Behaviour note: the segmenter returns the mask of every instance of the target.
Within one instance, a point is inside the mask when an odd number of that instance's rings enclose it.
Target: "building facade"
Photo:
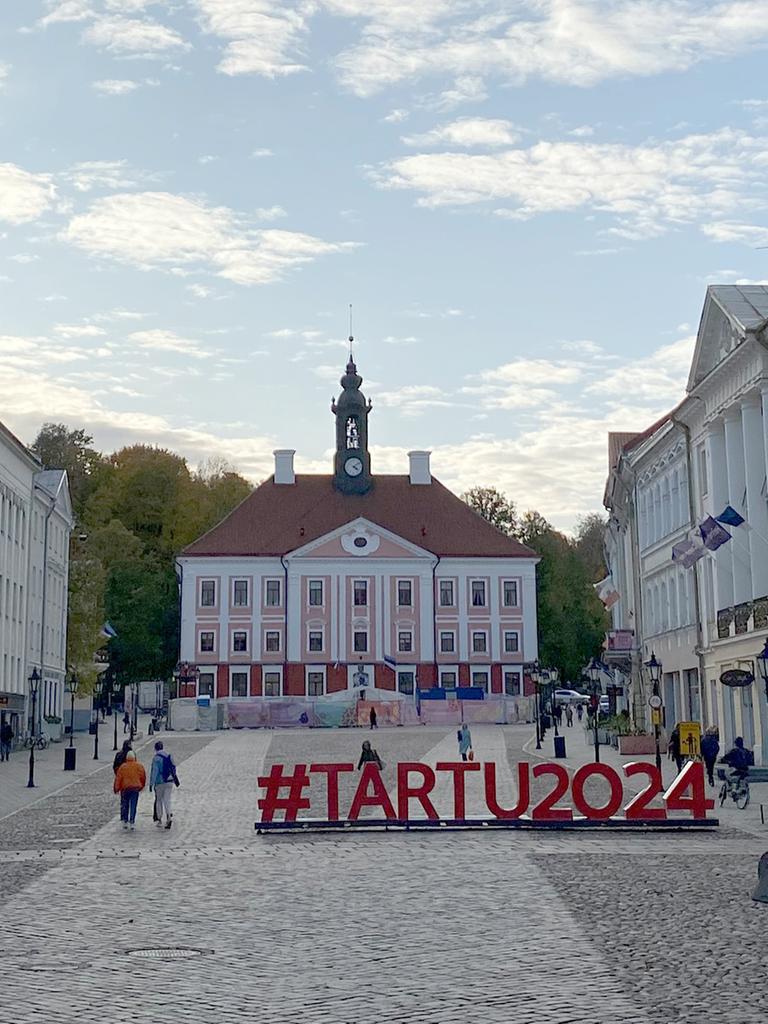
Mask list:
[[[181,661],[197,666],[198,683],[181,687],[180,696],[251,697],[318,697],[366,685],[412,697],[418,688],[476,686],[491,694],[522,695],[524,664],[537,658],[535,553],[491,526],[431,475],[429,452],[411,451],[409,475],[372,475],[367,422],[372,407],[359,390],[362,382],[350,357],[339,398],[331,407],[337,423],[333,475],[296,475],[292,450],[275,451],[275,473],[232,513],[182,553],[177,562],[181,585]]]
[[[10,721],[17,735],[30,728],[29,678],[35,668],[41,677],[38,692],[36,728],[40,728],[46,716],[61,718],[66,670],[66,643],[69,542],[73,521],[66,476],[63,471],[43,471],[40,462],[13,434],[0,424],[0,717]],[[55,727],[44,726],[48,732],[57,731]]]
[[[768,763],[768,703],[755,659],[768,635],[768,290],[763,286],[711,286],[707,292],[685,398],[675,410],[643,434],[612,439],[613,451],[605,499],[610,514],[607,549],[611,572],[621,597],[612,610],[614,630],[633,630],[631,682],[638,695],[648,687],[640,666],[654,652],[663,665],[663,692],[668,722],[687,718],[718,727],[724,744],[741,735],[754,750],[758,763]],[[731,668],[744,669],[754,677],[753,684],[737,690],[723,684],[722,675]],[[716,523],[727,507],[745,521],[737,526]],[[713,540],[712,524],[725,531]],[[642,699],[636,702],[637,717],[643,716]]]

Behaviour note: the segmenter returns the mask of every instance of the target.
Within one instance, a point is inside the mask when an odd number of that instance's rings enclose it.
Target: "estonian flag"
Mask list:
[[[105,622],[101,630],[101,634],[104,638],[109,639],[116,638],[118,635],[114,629],[109,622]]]
[[[720,523],[733,527],[738,527],[745,524],[745,519],[732,506],[727,505],[722,513],[714,518]]]

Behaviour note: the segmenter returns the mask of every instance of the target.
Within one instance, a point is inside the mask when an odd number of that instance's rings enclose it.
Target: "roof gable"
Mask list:
[[[751,335],[755,335],[764,329],[768,320],[768,286],[737,286],[708,286],[695,348],[687,388],[690,392],[723,361]]]
[[[412,558],[435,558],[430,552],[402,538],[388,530],[361,517],[289,553],[289,559],[307,558],[362,559],[369,557],[397,559]]]
[[[490,557],[537,558],[535,552],[495,528],[434,478],[430,485],[412,485],[407,475],[376,476],[369,492],[358,495],[343,494],[335,489],[331,475],[299,475],[291,486],[275,484],[273,476],[258,487],[223,520],[182,552],[182,556],[284,556],[362,518],[420,549],[442,557]]]

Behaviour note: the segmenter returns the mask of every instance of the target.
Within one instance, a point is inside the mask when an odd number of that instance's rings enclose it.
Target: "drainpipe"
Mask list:
[[[435,685],[439,685],[439,670],[437,657],[438,649],[437,624],[436,618],[438,602],[438,598],[436,592],[436,572],[441,560],[440,555],[435,555],[436,561],[433,565],[432,570],[432,602],[433,624],[433,649],[435,676]],[[455,599],[458,601],[458,592]]]
[[[699,568],[698,561],[693,564],[694,588],[694,609],[696,621],[696,633],[697,637],[696,650],[698,664],[699,690],[703,723],[710,721],[707,696],[705,672],[705,663],[703,650],[704,642],[701,609]],[[689,426],[684,422],[673,416],[671,421],[683,430],[686,446],[687,481],[690,527],[694,527],[696,514],[693,487],[691,443],[691,435]]]
[[[288,665],[288,568],[285,556],[281,555],[280,559],[284,572],[284,620],[285,624],[284,635],[283,683],[282,688],[283,696],[285,696],[287,683]]]

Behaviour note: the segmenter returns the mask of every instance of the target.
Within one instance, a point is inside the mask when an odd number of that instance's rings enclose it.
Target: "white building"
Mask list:
[[[768,763],[768,705],[755,659],[768,635],[768,290],[763,286],[711,286],[707,292],[685,398],[678,408],[641,435],[612,435],[613,450],[605,500],[610,515],[607,548],[614,583],[621,597],[612,609],[614,630],[632,630],[630,666],[636,717],[644,717],[648,683],[639,667],[653,652],[662,663],[667,722],[689,718],[720,727],[721,743],[729,744],[739,734],[754,748],[757,762]],[[725,526],[732,538],[688,566],[672,558],[672,547],[693,537],[700,544],[699,525],[709,517],[720,516],[728,505],[747,521],[743,527]],[[720,677],[730,668],[742,668],[756,677],[752,685],[738,690],[723,685]]]
[[[332,408],[336,418],[336,448],[333,475],[301,475],[294,472],[292,451],[276,451],[275,473],[224,520],[182,552],[177,562],[182,577],[180,658],[199,669],[197,688],[182,684],[181,696],[250,697],[317,697],[352,689],[362,674],[376,688],[414,696],[416,688],[439,687],[454,693],[461,687],[479,687],[490,695],[521,696],[524,690],[523,665],[537,659],[535,553],[489,524],[432,476],[427,452],[411,452],[408,475],[373,475],[368,447],[368,416],[371,408],[360,392],[361,379],[351,358],[341,382],[344,391]]]
[[[38,726],[46,715],[61,717],[66,669],[66,640],[69,539],[73,524],[66,474],[59,470],[43,471],[39,460],[6,428],[0,423],[0,716],[9,720],[17,734],[29,728],[28,680],[34,668],[41,676],[38,694]],[[45,726],[49,733],[56,727]]]

